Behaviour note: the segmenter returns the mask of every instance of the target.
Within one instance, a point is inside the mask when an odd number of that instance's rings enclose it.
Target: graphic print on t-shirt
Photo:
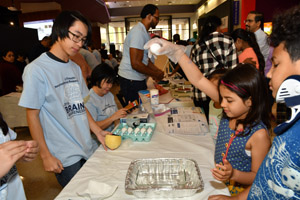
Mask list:
[[[110,116],[114,114],[116,110],[116,109],[115,105],[106,104],[103,110],[102,111],[103,115]]]
[[[64,107],[68,116],[68,118],[72,118],[73,116],[85,113],[85,109],[83,99],[81,95],[81,93],[78,82],[75,77],[67,77],[62,85],[61,83],[60,86],[64,86]]]

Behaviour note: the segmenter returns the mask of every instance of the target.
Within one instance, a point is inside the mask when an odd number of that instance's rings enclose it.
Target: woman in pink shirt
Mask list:
[[[260,72],[264,73],[265,62],[262,53],[261,53],[255,37],[254,33],[245,30],[240,28],[238,28],[232,32],[231,36],[234,40],[237,51],[241,51],[240,55],[239,56],[239,62],[241,63],[245,61],[245,59],[250,58],[256,63],[256,67]]]

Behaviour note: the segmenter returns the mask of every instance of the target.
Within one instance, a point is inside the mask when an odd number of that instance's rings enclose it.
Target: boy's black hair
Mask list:
[[[90,22],[79,12],[77,11],[62,11],[56,18],[53,25],[52,30],[51,39],[52,37],[52,42],[53,44],[59,39],[57,38],[64,39],[68,37],[69,37],[69,29],[76,21],[80,21],[87,26],[88,32],[86,38],[86,43],[83,45],[87,45],[90,42],[91,38],[92,31]]]
[[[101,88],[101,84],[102,80],[104,80],[108,83],[114,83],[114,82],[116,78],[116,74],[114,70],[107,64],[106,63],[102,63],[102,64],[97,65],[92,72],[90,79],[90,87],[96,86],[100,88]]]
[[[144,6],[140,14],[140,16],[143,20],[148,14],[154,15],[156,11],[158,8],[158,7],[152,4],[148,4]]]
[[[226,84],[233,85],[233,87],[229,87],[228,85],[221,84],[231,91],[237,94],[244,102],[251,97],[252,105],[245,119],[237,120],[236,125],[241,124],[243,125],[244,129],[247,127],[251,130],[251,128],[261,121],[265,124],[268,129],[270,128],[270,121],[268,95],[267,85],[264,77],[253,65],[249,64],[244,64],[240,63],[238,66],[227,72],[220,80],[218,86],[219,94],[220,94],[220,89],[221,81],[224,81]],[[222,117],[229,119],[224,112]],[[219,95],[220,101],[221,103],[223,98]],[[251,132],[241,134],[244,135]],[[234,89],[238,87],[240,89]]]
[[[210,33],[214,32],[218,29],[216,28],[222,25],[222,22],[220,18],[214,15],[212,15],[207,17],[206,18],[200,34],[199,41],[199,42],[203,42],[206,41]]]
[[[254,19],[256,23],[260,21],[261,22],[260,26],[262,30],[263,29],[264,23],[264,17],[263,13],[256,11],[250,11],[249,14],[255,14],[255,19]]]
[[[4,136],[6,136],[8,132],[8,126],[6,122],[4,120],[1,113],[0,114],[0,127],[2,130]]]
[[[239,38],[248,43],[250,47],[252,47],[258,59],[259,63],[259,71],[264,74],[265,62],[264,58],[261,52],[255,36],[255,34],[249,31],[243,30],[245,29],[237,28],[239,29],[235,29],[231,34],[231,36],[233,39],[235,43],[238,37]]]
[[[283,43],[285,48],[287,51],[292,61],[294,62],[300,59],[300,6],[296,6],[292,8],[281,14],[277,15],[274,18],[272,24],[272,32],[270,37],[271,41],[271,44],[275,47],[276,47],[281,43]]]

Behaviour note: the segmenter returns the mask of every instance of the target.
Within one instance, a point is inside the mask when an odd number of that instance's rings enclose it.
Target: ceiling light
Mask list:
[[[14,26],[14,22],[12,21],[11,21],[8,23],[12,26]]]

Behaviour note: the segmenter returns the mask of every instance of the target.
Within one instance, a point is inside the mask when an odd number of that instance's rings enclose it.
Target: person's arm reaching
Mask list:
[[[158,82],[163,79],[164,75],[164,72],[156,67],[149,58],[148,65],[148,67],[154,71],[158,73],[157,74],[155,77],[153,77],[154,80]]]
[[[40,154],[43,161],[43,164],[45,171],[59,173],[64,169],[62,164],[60,160],[53,156],[50,152],[45,141],[45,140],[42,127],[40,122],[39,115],[40,110],[36,109],[31,109],[27,108],[26,111],[27,116],[27,120],[31,135],[33,139],[37,141],[40,148]]]
[[[188,58],[185,54],[180,58],[179,63],[185,74],[191,83],[196,87],[202,91],[207,95],[215,102],[219,102],[219,94],[216,86],[210,81],[205,77],[203,75],[196,65],[191,61],[189,57]]]
[[[157,43],[161,45],[161,47],[158,51],[159,55],[167,55],[174,63],[178,63],[181,67],[189,80],[193,85],[208,95],[213,101],[218,102],[219,102],[219,96],[217,88],[213,83],[203,76],[203,75],[198,68],[190,59],[184,52],[182,48],[178,45],[173,44],[170,42],[161,39],[155,38],[145,44],[144,48],[149,50],[150,52],[150,47],[153,43]]]
[[[100,128],[104,130],[110,126],[113,122],[121,118],[126,117],[127,113],[127,109],[126,108],[122,108],[117,111],[112,115],[104,120],[100,121],[96,121],[96,122]]]
[[[143,61],[144,51],[139,49],[134,48],[130,48],[130,57],[132,68],[137,71],[143,74],[145,74],[154,78],[155,80],[162,79],[161,74],[163,74],[163,72],[159,69],[151,62],[150,61],[147,67],[145,64],[141,61]]]

